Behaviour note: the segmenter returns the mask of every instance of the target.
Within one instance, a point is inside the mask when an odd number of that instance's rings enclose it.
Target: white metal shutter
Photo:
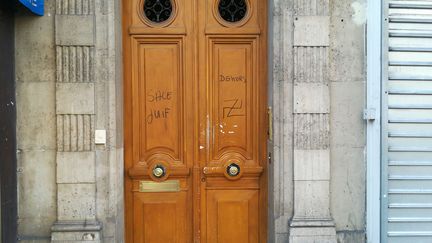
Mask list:
[[[420,243],[424,242],[432,243],[432,0],[417,1],[411,0],[394,0],[388,2],[388,26],[383,29],[389,34],[384,40],[388,48],[384,56],[388,56],[388,66],[384,69],[383,98],[383,117],[385,122],[383,128],[384,139],[383,144],[383,191],[385,195],[383,199],[383,241],[391,243]]]

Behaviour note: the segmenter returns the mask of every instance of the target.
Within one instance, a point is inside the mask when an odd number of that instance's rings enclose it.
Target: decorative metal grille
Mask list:
[[[222,18],[226,21],[231,22],[237,22],[241,20],[246,16],[247,10],[247,5],[245,0],[220,0],[218,7],[219,13]]]
[[[160,23],[165,21],[169,19],[172,13],[173,9],[172,3],[171,0],[145,0],[144,7],[144,12],[146,17],[151,21],[156,23]]]

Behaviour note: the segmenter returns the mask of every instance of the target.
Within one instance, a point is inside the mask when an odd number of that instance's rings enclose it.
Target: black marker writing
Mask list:
[[[170,91],[164,91],[158,90],[154,92],[152,91],[151,91],[147,93],[147,98],[148,102],[157,102],[167,100],[171,100],[172,98],[172,92]]]
[[[228,103],[228,106],[224,106],[223,109],[223,117],[231,117],[240,116],[244,116],[246,115],[242,112],[243,108],[243,101],[238,99],[234,99],[224,100],[224,103]]]
[[[244,76],[240,75],[236,76],[226,75],[219,75],[219,81],[222,82],[246,82],[246,78]]]
[[[146,120],[148,124],[152,124],[154,120],[161,119],[167,119],[170,111],[170,108],[166,108],[159,110],[155,110],[151,109],[150,112],[151,113],[147,115]]]

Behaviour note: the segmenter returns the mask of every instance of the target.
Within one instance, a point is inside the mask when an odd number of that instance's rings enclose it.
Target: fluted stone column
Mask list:
[[[94,139],[96,106],[95,101],[95,6],[94,0],[56,0],[55,31],[56,53],[56,105],[57,127],[57,174],[56,178],[57,186],[57,221],[52,227],[51,242],[101,242],[101,225],[96,218],[96,157]]]
[[[334,223],[330,214],[330,142],[329,138],[330,128],[329,122],[330,106],[328,67],[329,55],[329,0],[314,0],[310,1],[294,0],[294,53],[293,57],[294,73],[293,102],[294,124],[294,151],[293,155],[294,165],[294,215],[290,223],[290,243],[303,243],[316,242],[325,243],[336,242],[336,235]]]

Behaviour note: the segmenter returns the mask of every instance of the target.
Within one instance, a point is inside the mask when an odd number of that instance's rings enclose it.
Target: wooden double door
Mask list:
[[[267,90],[267,0],[123,0],[124,83],[125,175],[125,189],[126,239],[128,243],[190,243],[194,242],[211,243],[249,243],[266,242],[267,214],[267,151],[268,127]]]

